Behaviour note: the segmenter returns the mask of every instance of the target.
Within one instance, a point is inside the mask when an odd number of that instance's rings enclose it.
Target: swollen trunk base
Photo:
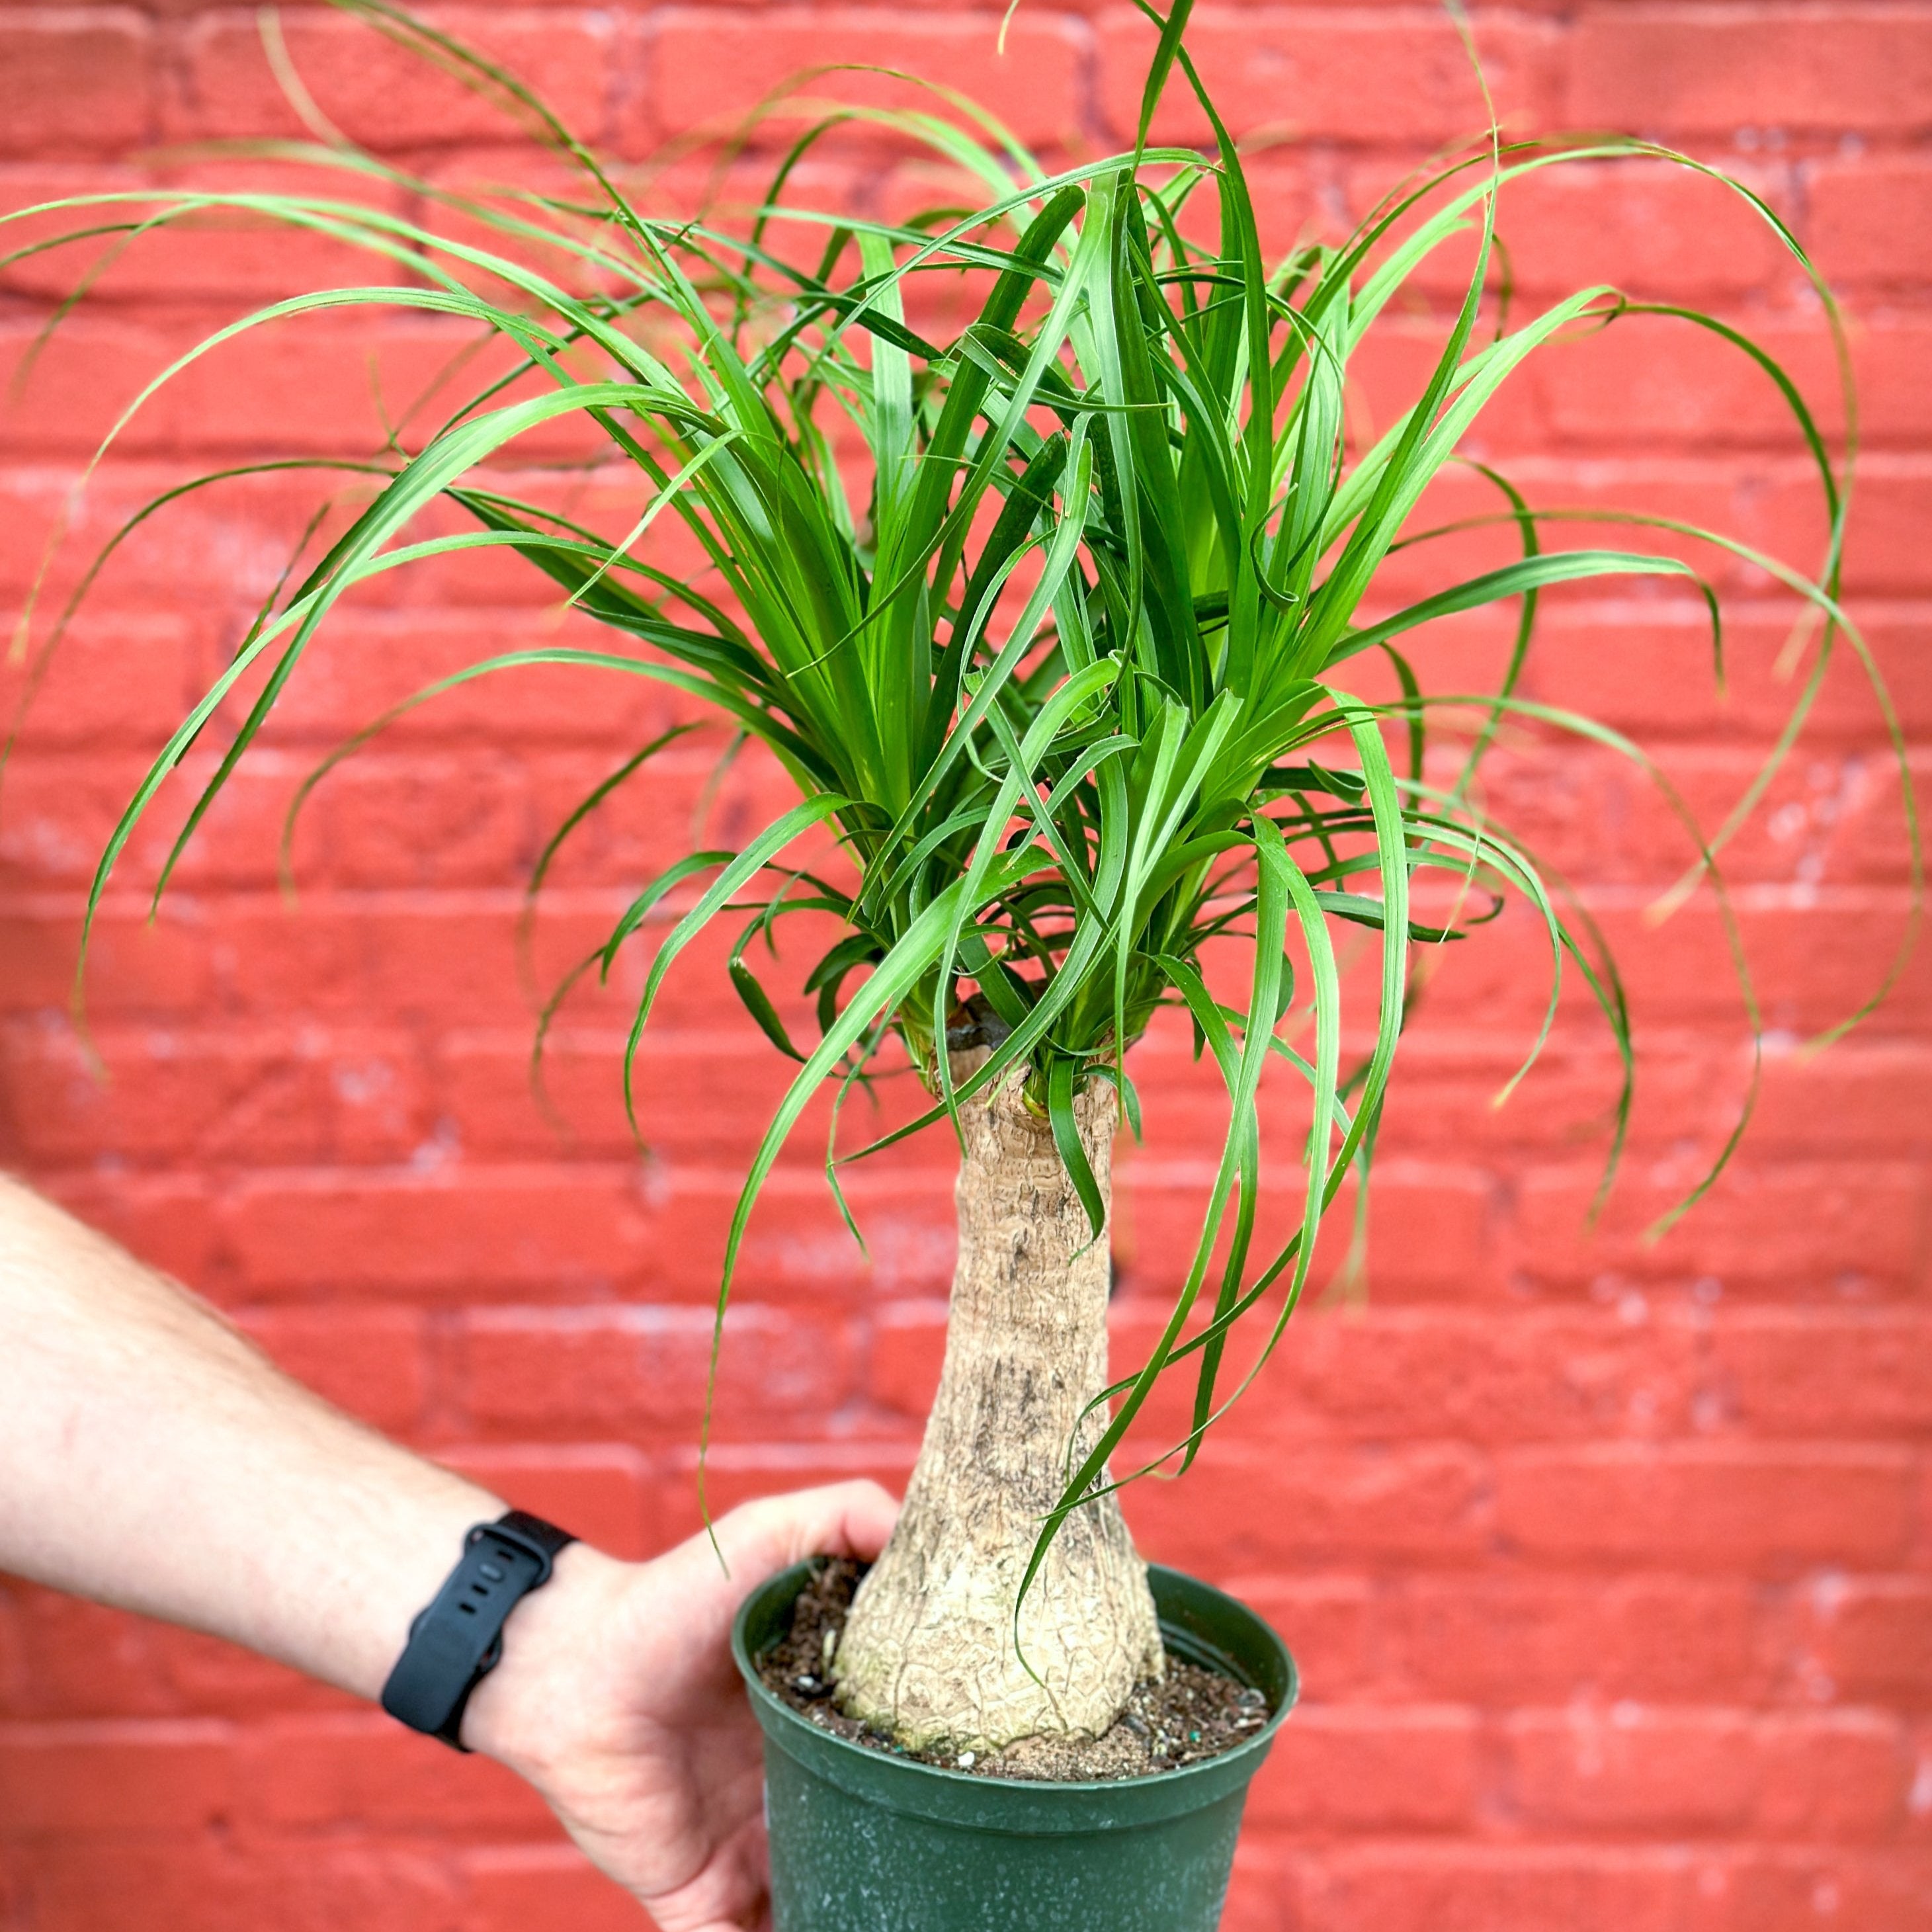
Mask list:
[[[804,1564],[772,1579],[746,1600],[734,1626],[734,1652],[764,1732],[775,1932],[1212,1932],[1220,1919],[1246,1790],[1297,1694],[1294,1662],[1271,1629],[1235,1600],[1179,1573],[1150,1566],[1148,1573],[1166,1646],[1174,1655],[1222,1670],[1267,1696],[1272,1715],[1256,1736],[1223,1754],[1177,1771],[1109,1783],[1044,1784],[982,1778],[921,1763],[832,1736],[776,1696],[759,1681],[755,1661],[789,1629],[792,1605],[811,1570]]]
[[[1108,1270],[1106,1227],[1096,1234],[1048,1125],[1026,1105],[1024,1066],[959,1107],[964,1154],[956,1191],[958,1244],[941,1377],[896,1530],[859,1590],[832,1666],[842,1708],[908,1745],[989,1750],[1039,1734],[1104,1735],[1136,1684],[1162,1669],[1154,1604],[1118,1499],[1109,1493],[1088,1502],[1064,1521],[1021,1601],[1029,1558],[1072,1466],[1090,1450],[1106,1420]],[[1075,1101],[1077,1126],[1103,1202],[1109,1197],[1114,1095],[1096,1079]],[[986,1058],[980,1047],[954,1055],[954,1078],[963,1082]]]

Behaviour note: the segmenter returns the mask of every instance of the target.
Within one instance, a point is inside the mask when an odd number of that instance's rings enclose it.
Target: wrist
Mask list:
[[[499,1760],[541,1787],[546,1763],[556,1756],[562,1740],[585,1713],[580,1686],[598,1648],[610,1641],[611,1622],[631,1567],[578,1541],[558,1552],[549,1581],[520,1599],[503,1626],[502,1659],[472,1691],[464,1714],[460,1736],[466,1748]]]

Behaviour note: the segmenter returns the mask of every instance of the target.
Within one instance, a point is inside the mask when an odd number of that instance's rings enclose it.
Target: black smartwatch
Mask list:
[[[523,1598],[549,1580],[556,1554],[576,1539],[541,1519],[513,1510],[494,1523],[476,1525],[466,1534],[462,1558],[432,1602],[412,1622],[407,1643],[384,1685],[380,1702],[386,1711],[405,1724],[464,1751],[459,1735],[464,1711],[475,1688],[501,1659],[504,1622]]]

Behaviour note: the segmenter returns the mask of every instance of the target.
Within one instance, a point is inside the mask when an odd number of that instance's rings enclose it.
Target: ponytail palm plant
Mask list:
[[[600,648],[544,644],[471,664],[428,691],[539,664],[666,685],[763,746],[796,785],[799,802],[739,850],[694,851],[641,887],[580,974],[656,938],[622,1069],[624,1084],[668,971],[714,920],[732,920],[731,981],[795,1075],[761,1139],[729,1226],[718,1318],[760,1190],[808,1102],[898,1057],[927,1089],[915,1127],[958,1136],[959,1251],[942,1380],[897,1534],[862,1588],[835,1664],[846,1706],[909,1743],[990,1748],[1042,1731],[1100,1732],[1161,1658],[1151,1598],[1118,1506],[1116,1451],[1162,1378],[1188,1378],[1192,1418],[1164,1460],[1180,1467],[1274,1348],[1308,1281],[1318,1228],[1352,1175],[1366,1181],[1418,957],[1517,897],[1545,935],[1552,970],[1539,1046],[1567,968],[1600,1005],[1627,1070],[1610,1160],[1629,1101],[1630,1039],[1619,982],[1586,922],[1479,802],[1478,767],[1510,718],[1576,731],[1652,769],[1616,733],[1518,695],[1541,591],[1596,578],[1676,578],[1718,620],[1712,590],[1676,555],[1546,545],[1552,519],[1480,464],[1514,559],[1400,604],[1378,589],[1390,554],[1454,532],[1422,527],[1419,507],[1504,381],[1546,344],[1646,313],[1717,333],[1778,387],[1815,463],[1830,534],[1815,575],[1661,518],[1630,520],[1750,559],[1808,608],[1808,665],[1787,728],[1730,820],[1694,847],[1701,874],[1765,790],[1840,640],[1864,650],[1835,599],[1846,482],[1790,379],[1729,324],[1594,286],[1513,321],[1491,286],[1497,203],[1514,181],[1569,160],[1667,156],[1646,144],[1480,145],[1406,185],[1344,242],[1264,257],[1244,160],[1190,61],[1183,0],[1162,16],[1132,149],[1049,172],[982,112],[935,88],[929,111],[843,109],[806,131],[748,224],[650,218],[532,94],[433,28],[376,3],[354,10],[503,102],[581,172],[579,196],[467,198],[322,136],[290,154],[343,172],[340,194],[193,191],[86,196],[40,209],[116,246],[212,209],[287,224],[362,250],[399,279],[308,294],[246,316],[160,374],[133,406],[232,336],[303,312],[376,308],[454,316],[507,346],[507,365],[430,434],[375,458],[366,502],[304,576],[292,574],[148,772],[100,860],[89,917],[141,814],[231,699],[241,713],[175,847],[191,838],[345,596],[382,572],[508,550],[611,634]],[[1146,1361],[1110,1382],[1106,1343],[1110,1150],[1118,1123],[1140,1125],[1130,1052],[1162,1007],[1178,1008],[1226,1087],[1228,1124],[1180,1294]],[[975,184],[979,206],[894,224],[788,202],[796,163],[822,134],[856,118],[923,143]],[[1378,436],[1358,437],[1344,398],[1364,344],[1425,264],[1460,245],[1474,261],[1420,391]],[[568,418],[637,482],[635,523],[615,538],[507,491],[500,467],[522,438]],[[1434,620],[1505,604],[1514,644],[1491,688],[1432,692],[1406,646]],[[832,916],[839,936],[802,975],[818,1033],[798,1039],[746,961],[748,944],[801,911]],[[1305,1089],[1306,1134],[1284,1155],[1296,1207],[1286,1240],[1262,1240],[1261,1085],[1269,1069]],[[1168,85],[1192,90],[1214,130],[1207,151],[1150,143],[1155,106]],[[1378,962],[1359,1023],[1346,1010],[1339,933],[1352,928]],[[405,220],[368,190],[400,186],[469,226]],[[662,746],[644,746],[564,824],[560,840]],[[670,568],[651,526],[675,520],[700,566]],[[964,328],[934,326],[934,283],[970,306]],[[1797,242],[1765,203],[1727,183],[1802,266]],[[1379,700],[1358,686],[1372,658],[1394,668]],[[426,533],[418,520],[440,501],[464,520]],[[1445,718],[1460,726],[1454,757],[1430,748]]]

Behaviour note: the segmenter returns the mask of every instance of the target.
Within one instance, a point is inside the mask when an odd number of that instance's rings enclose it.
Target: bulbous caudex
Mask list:
[[[1044,1519],[1060,1497],[1076,1427],[1076,1462],[1092,1447],[1104,1418],[1082,1413],[1106,1385],[1108,1250],[1106,1228],[1096,1238],[1047,1123],[1025,1102],[1023,1065],[959,1106],[965,1150],[956,1190],[959,1244],[940,1381],[898,1525],[884,1553],[860,1586],[833,1664],[842,1708],[910,1746],[993,1750],[1020,1738],[1046,1733],[1100,1735],[1117,1719],[1136,1683],[1161,1672],[1163,1654],[1144,1568],[1114,1496],[1083,1504],[1065,1520],[1027,1592],[1015,1631],[1015,1600]],[[1075,1101],[1079,1130],[1103,1198],[1111,1202],[1110,1154],[1118,1106],[1112,1086],[1093,1080]],[[956,1084],[985,1061],[986,1046],[955,1047],[951,1064]]]

